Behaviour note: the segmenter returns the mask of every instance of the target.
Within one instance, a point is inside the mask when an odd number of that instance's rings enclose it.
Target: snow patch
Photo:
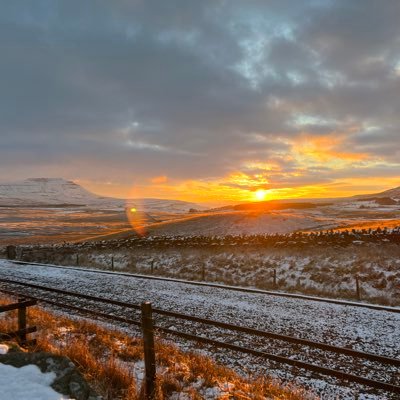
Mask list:
[[[1,387],[0,399],[9,400],[74,400],[60,394],[55,391],[50,386],[53,382],[55,378],[55,373],[42,373],[38,367],[34,365],[29,365],[19,368],[7,365],[0,364],[0,389]]]
[[[9,348],[8,346],[4,344],[0,344],[0,354],[4,354],[3,355],[8,353]]]

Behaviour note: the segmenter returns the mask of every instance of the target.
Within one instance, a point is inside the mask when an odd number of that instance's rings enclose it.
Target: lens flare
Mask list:
[[[144,236],[148,233],[146,227],[152,220],[151,216],[146,212],[146,208],[143,199],[141,199],[141,192],[140,188],[134,184],[129,192],[128,199],[125,204],[125,211],[127,219],[129,223],[137,235]]]
[[[143,207],[141,207],[138,200],[128,200],[125,207],[126,215],[129,222],[131,226],[134,230],[139,236],[146,236],[146,231],[145,227],[148,222],[147,212],[142,211]]]

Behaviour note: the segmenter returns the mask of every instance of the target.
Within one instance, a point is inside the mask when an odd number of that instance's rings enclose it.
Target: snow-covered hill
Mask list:
[[[397,187],[377,194],[375,197],[389,197],[398,200],[400,200],[400,187]]]
[[[288,233],[300,230],[328,228],[335,227],[338,223],[333,219],[323,218],[309,214],[277,212],[255,213],[244,211],[239,212],[206,213],[159,223],[155,223],[146,227],[147,232],[152,235],[158,236],[181,235],[188,236],[192,235],[221,236],[225,235],[260,234]]]
[[[139,210],[167,213],[187,213],[190,209],[199,210],[203,210],[205,207],[197,204],[179,200],[158,199],[154,198],[144,198],[142,199],[133,199],[128,201],[128,205],[132,204],[134,206]]]
[[[34,205],[38,206],[43,205],[106,205],[118,207],[123,205],[125,201],[116,199],[97,196],[71,181],[68,181],[61,178],[31,178],[23,181],[0,184],[0,205],[16,205],[27,206]]]
[[[0,184],[0,206],[34,206],[38,207],[43,206],[83,206],[107,208],[117,208],[134,207],[141,211],[154,212],[186,213],[192,208],[202,208],[196,204],[177,200],[149,199],[133,199],[128,201],[121,199],[99,196],[85,189],[81,186],[71,181],[60,178],[31,178],[23,181]]]
[[[391,198],[395,200],[400,200],[400,186],[395,188],[387,190],[386,191],[373,194],[369,194],[363,195],[354,196],[354,198],[360,199],[369,198]]]

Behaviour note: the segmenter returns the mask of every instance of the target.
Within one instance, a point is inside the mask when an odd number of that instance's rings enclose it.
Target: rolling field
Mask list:
[[[181,236],[204,235],[212,236],[287,233],[303,231],[316,231],[334,229],[392,227],[400,225],[400,212],[397,207],[384,207],[366,210],[355,207],[352,203],[347,206],[337,206],[319,207],[311,209],[270,211],[228,211],[222,212],[214,211],[189,214],[156,211],[135,213],[134,218],[122,208],[73,207],[0,207],[0,245],[17,244],[40,244],[82,241],[90,239],[97,240],[108,240],[135,237],[139,234],[160,236],[177,235]]]

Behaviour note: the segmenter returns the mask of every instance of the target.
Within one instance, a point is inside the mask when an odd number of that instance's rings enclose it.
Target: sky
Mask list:
[[[400,185],[400,1],[396,0],[276,0],[129,0],[98,1],[58,0],[14,1],[1,0],[0,22],[0,181],[11,181],[34,177],[61,177],[72,180],[97,193],[117,197],[155,197],[214,203],[297,197],[332,197],[375,192]]]

